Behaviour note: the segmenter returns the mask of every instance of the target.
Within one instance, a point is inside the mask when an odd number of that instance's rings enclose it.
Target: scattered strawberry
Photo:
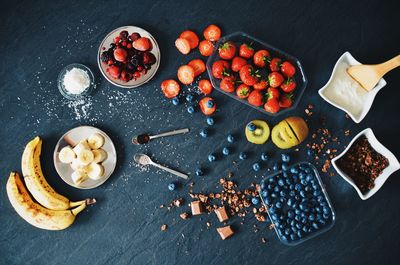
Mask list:
[[[228,76],[223,78],[222,79],[220,83],[220,88],[224,91],[230,93],[235,91],[235,80],[232,76]]]
[[[294,79],[290,78],[289,78],[283,82],[280,87],[281,87],[281,88],[285,93],[289,93],[291,92],[296,88],[296,84]]]
[[[195,73],[193,67],[187,65],[183,65],[178,68],[178,72],[177,74],[178,78],[181,83],[186,85],[190,84],[194,81]]]
[[[269,87],[267,91],[267,99],[275,98],[278,99],[280,95],[279,91],[278,89],[273,87]]]
[[[258,76],[256,71],[255,71],[253,66],[249,65],[246,65],[242,67],[239,72],[240,78],[244,84],[251,86],[252,86],[258,82]]]
[[[212,66],[212,73],[215,78],[220,79],[224,76],[229,76],[230,65],[227,61],[221,60],[217,60],[219,61],[215,61]]]
[[[269,99],[264,105],[264,108],[267,112],[274,113],[278,112],[280,109],[279,103],[278,99],[274,98]]]
[[[198,85],[199,89],[203,94],[207,95],[211,93],[213,89],[213,87],[210,81],[205,79],[201,80],[200,80]]]
[[[265,79],[261,79],[259,82],[253,85],[253,88],[257,90],[263,90],[267,88],[268,84],[267,80]]]
[[[155,63],[156,61],[156,59],[153,53],[149,52],[144,52],[143,55],[143,64],[150,64],[150,65]]]
[[[270,85],[272,87],[278,87],[283,83],[284,79],[282,75],[280,73],[276,72],[273,72],[268,75],[269,86]]]
[[[275,72],[280,71],[280,67],[281,59],[279,58],[272,58],[272,60],[271,60],[269,65],[270,71]]]
[[[189,53],[191,49],[190,47],[190,43],[187,39],[181,38],[177,38],[175,42],[175,45],[179,52],[180,52],[185,55]]]
[[[187,64],[192,67],[193,67],[195,73],[195,77],[199,76],[201,74],[206,71],[206,66],[204,62],[200,59],[194,59]]]
[[[249,94],[248,99],[249,104],[253,105],[254,106],[261,106],[263,103],[263,96],[260,90],[254,90]]]
[[[116,60],[120,62],[124,62],[126,59],[128,54],[126,50],[123,48],[118,48],[114,50],[114,56],[115,60]]]
[[[251,91],[251,88],[248,86],[244,84],[240,84],[236,90],[236,94],[239,98],[244,99],[248,97]]]
[[[110,66],[107,70],[108,70],[108,72],[112,78],[117,79],[119,78],[121,71],[122,70],[118,67],[119,66],[114,65]]]
[[[208,115],[212,115],[215,111],[216,109],[216,105],[214,101],[211,97],[205,97],[199,101],[199,105],[201,110],[204,114],[208,116]]]
[[[236,47],[235,43],[231,41],[228,41],[224,43],[219,47],[219,56],[223,59],[229,60],[233,58],[235,56],[236,52]]]
[[[185,30],[180,34],[179,38],[187,39],[189,42],[191,50],[197,47],[199,43],[199,39],[197,35],[193,31],[187,30]]]
[[[220,39],[221,35],[221,29],[217,26],[213,24],[211,25],[210,25],[204,30],[203,34],[205,39],[211,41],[218,41]]]
[[[286,61],[281,64],[281,70],[282,74],[289,78],[294,76],[296,72],[296,69],[290,62]]]
[[[150,39],[145,37],[140,37],[132,43],[133,48],[140,51],[148,51],[152,49],[152,45]]]
[[[245,43],[244,43],[242,44],[241,45],[239,51],[239,55],[244,58],[249,59],[253,56],[254,52],[254,50],[249,44]]]
[[[161,87],[162,91],[167,98],[173,98],[177,96],[179,94],[180,90],[180,86],[178,82],[172,79],[168,79],[170,80],[166,80],[161,83]]]
[[[265,67],[266,63],[270,58],[270,53],[266,50],[259,50],[254,54],[253,61],[255,65],[261,68]]]
[[[131,34],[130,37],[131,41],[134,41],[140,38],[141,36],[139,33],[135,32]]]
[[[242,67],[247,64],[247,61],[241,57],[237,56],[238,57],[234,57],[232,61],[232,65],[231,67],[233,72],[239,72]]]
[[[289,93],[290,94],[286,94],[282,95],[279,101],[279,106],[282,108],[288,108],[292,106],[293,104],[293,94]]]
[[[199,47],[200,54],[204,56],[210,56],[212,53],[214,49],[214,47],[211,41],[207,40],[204,40],[200,42]]]

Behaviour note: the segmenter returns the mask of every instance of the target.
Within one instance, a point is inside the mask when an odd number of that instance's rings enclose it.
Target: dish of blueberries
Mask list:
[[[260,197],[267,208],[269,217],[281,242],[287,245],[296,245],[317,235],[328,230],[334,225],[335,219],[335,213],[315,166],[307,162],[301,162],[292,166],[282,165],[282,170],[263,179],[260,185]]]

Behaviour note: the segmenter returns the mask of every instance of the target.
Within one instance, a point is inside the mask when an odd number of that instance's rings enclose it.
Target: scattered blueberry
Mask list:
[[[208,154],[208,159],[210,162],[214,162],[216,159],[215,155],[214,154],[210,154],[209,156]]]
[[[309,149],[307,151],[307,155],[310,157],[314,156],[314,154],[313,150]]]
[[[269,157],[266,153],[262,153],[261,155],[261,159],[264,161],[266,161],[270,158]]]
[[[255,197],[252,198],[252,202],[254,205],[258,205],[259,201],[259,199]]]
[[[239,154],[239,159],[244,160],[248,157],[247,156],[246,153],[242,152]]]
[[[230,151],[228,147],[224,147],[222,151],[223,154],[225,155],[229,155]]]
[[[193,100],[193,95],[192,94],[188,94],[186,97],[186,101],[188,102],[192,102]]]
[[[281,167],[283,171],[287,171],[289,168],[288,164],[285,162],[283,163],[282,163]]]
[[[273,165],[273,169],[274,171],[278,171],[279,169],[279,165],[280,164],[276,163]]]
[[[168,188],[170,191],[174,191],[175,189],[176,188],[174,183],[170,183],[169,185],[168,183]]]
[[[290,156],[287,154],[282,154],[281,157],[282,161],[285,162],[289,162],[290,160]]]
[[[206,106],[209,108],[213,108],[214,106],[214,101],[210,99],[210,100],[207,101]]]
[[[202,170],[199,168],[196,170],[196,175],[198,176],[202,176],[204,174]]]
[[[211,126],[214,125],[214,119],[212,117],[208,117],[206,121],[207,121],[207,124]]]
[[[205,138],[208,136],[208,130],[207,129],[203,129],[200,131],[200,135]]]
[[[233,143],[234,142],[234,138],[233,135],[229,134],[227,137],[227,141],[230,143]]]
[[[255,124],[250,122],[250,123],[247,124],[247,127],[249,131],[255,131],[256,129],[256,125]]]
[[[258,163],[254,163],[253,166],[253,170],[255,171],[259,171],[260,169],[260,164]]]
[[[179,99],[176,97],[172,99],[172,104],[176,106],[177,105],[179,104]]]
[[[189,106],[187,109],[188,113],[193,114],[194,112],[194,107],[193,106]]]

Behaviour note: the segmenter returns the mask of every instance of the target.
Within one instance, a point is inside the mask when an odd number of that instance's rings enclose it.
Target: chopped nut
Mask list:
[[[182,213],[181,212],[180,217],[181,219],[185,220],[189,218],[189,214],[186,212]]]
[[[191,202],[191,207],[192,215],[199,215],[203,213],[202,205],[200,201],[195,201]]]
[[[224,222],[229,219],[228,213],[227,212],[224,206],[221,207],[215,210],[215,212],[220,222]]]
[[[168,229],[166,228],[168,228],[166,224],[163,224],[161,227],[161,231],[164,231]]]

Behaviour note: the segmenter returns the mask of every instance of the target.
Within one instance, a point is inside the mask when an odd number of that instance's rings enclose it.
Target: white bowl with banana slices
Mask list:
[[[54,155],[54,163],[56,170],[62,179],[68,184],[74,187],[82,189],[89,189],[97,187],[105,182],[113,172],[115,168],[117,159],[115,147],[108,135],[99,129],[91,126],[81,126],[70,130],[63,135],[58,142],[55,148]]]

